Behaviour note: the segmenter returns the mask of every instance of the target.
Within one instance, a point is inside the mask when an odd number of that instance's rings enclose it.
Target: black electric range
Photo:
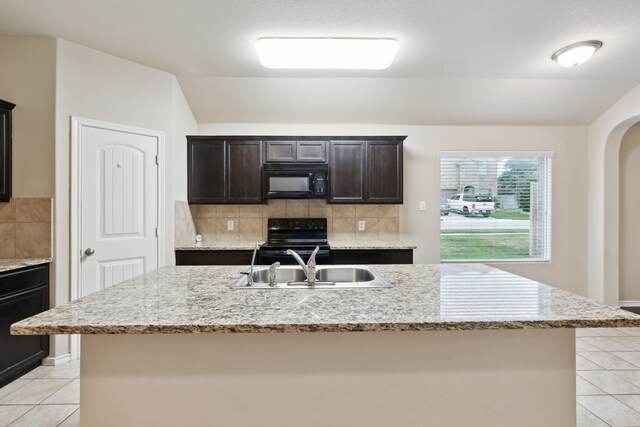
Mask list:
[[[260,247],[260,264],[271,264],[278,261],[283,265],[293,265],[297,263],[292,256],[286,254],[286,249],[291,249],[298,253],[302,259],[306,262],[316,247],[320,248],[316,256],[316,264],[328,264],[330,260],[330,247],[327,238],[327,218],[269,218],[268,223],[268,229],[267,242]]]

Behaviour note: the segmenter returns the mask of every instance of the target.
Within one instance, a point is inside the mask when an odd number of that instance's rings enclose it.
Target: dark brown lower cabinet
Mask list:
[[[372,249],[364,250],[331,250],[331,264],[413,264],[413,249],[392,249],[388,250]]]
[[[176,265],[250,265],[253,253],[253,250],[197,250],[193,251],[187,250],[176,250]]]
[[[370,249],[365,250],[331,250],[331,264],[413,264],[413,250],[409,249],[394,249],[390,250]],[[249,250],[198,250],[194,251],[184,250],[176,250],[176,265],[250,265],[253,251]],[[259,256],[258,255],[255,264],[260,265]]]
[[[40,365],[42,360],[49,355],[49,336],[18,336],[10,335],[10,325],[24,319],[49,309],[49,264],[44,264],[0,273],[0,387],[1,387]]]

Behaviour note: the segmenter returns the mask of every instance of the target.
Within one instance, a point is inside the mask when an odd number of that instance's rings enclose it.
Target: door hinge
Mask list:
[[[159,155],[156,155],[155,157],[155,161],[156,165],[159,165],[160,161],[159,159]]]
[[[155,237],[159,237],[159,232],[157,226],[155,229]]]

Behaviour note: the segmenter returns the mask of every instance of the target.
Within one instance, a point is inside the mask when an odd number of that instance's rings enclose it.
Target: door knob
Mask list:
[[[84,251],[85,255],[90,256],[94,254],[95,253],[95,249],[92,248],[88,248]]]

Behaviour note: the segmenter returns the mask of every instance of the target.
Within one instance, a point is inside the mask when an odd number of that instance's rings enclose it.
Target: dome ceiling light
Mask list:
[[[260,38],[255,44],[259,59],[262,65],[268,68],[311,69],[385,69],[391,64],[398,50],[398,42],[393,39],[369,39],[361,38],[357,39],[339,38]]]
[[[588,41],[583,41],[566,46],[556,51],[551,58],[562,66],[565,67],[575,67],[585,62],[602,46],[602,42],[597,40],[592,40]]]

